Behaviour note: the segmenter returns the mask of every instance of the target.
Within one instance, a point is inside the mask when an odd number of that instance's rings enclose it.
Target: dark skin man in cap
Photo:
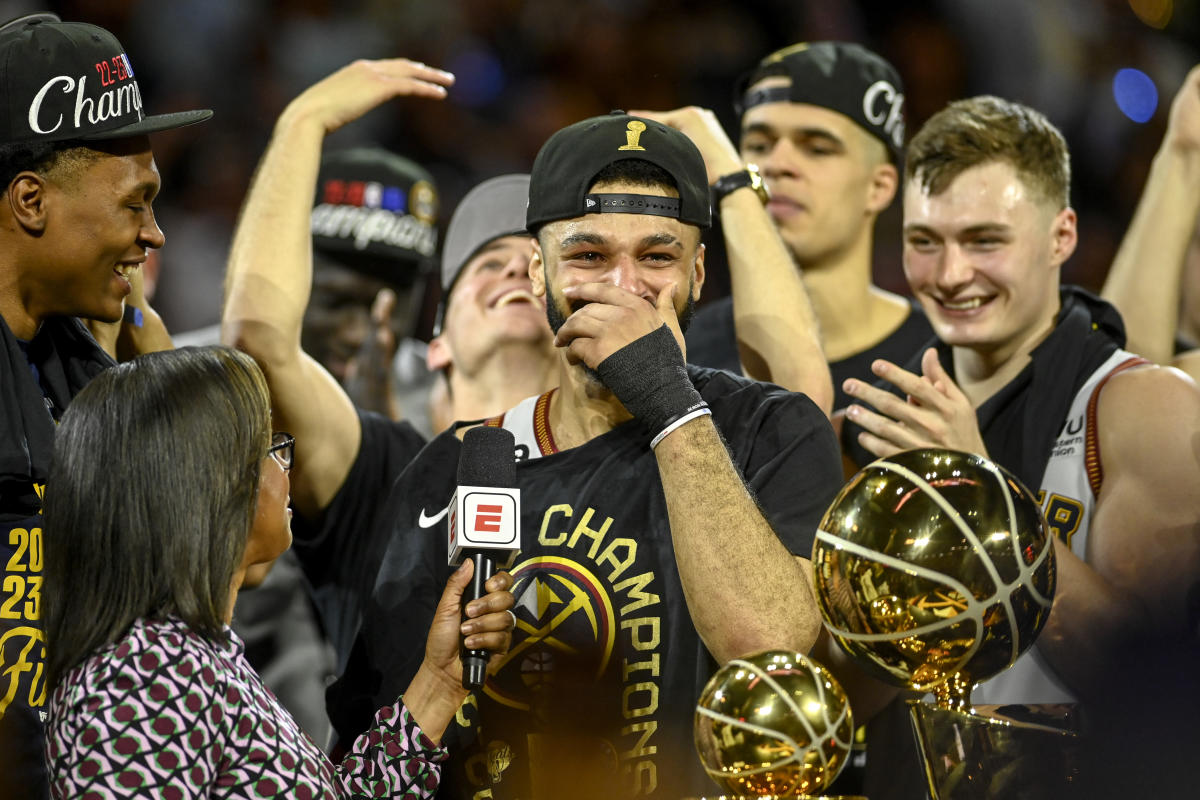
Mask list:
[[[0,128],[0,169],[6,193],[0,207],[0,328],[4,354],[0,361],[0,397],[6,421],[0,440],[0,560],[4,565],[0,610],[0,797],[47,797],[42,751],[45,688],[42,675],[44,643],[40,627],[41,595],[41,500],[50,459],[54,426],[67,404],[92,376],[113,363],[75,317],[111,323],[121,322],[137,274],[149,251],[165,243],[152,209],[161,184],[147,134],[208,119],[209,110],[147,117],[130,62],[119,42],[107,30],[80,23],[64,23],[48,13],[13,20],[0,29],[5,106]],[[144,309],[130,306],[132,329],[145,323]]]

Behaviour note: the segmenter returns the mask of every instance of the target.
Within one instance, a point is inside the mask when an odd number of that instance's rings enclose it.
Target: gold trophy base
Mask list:
[[[975,706],[970,713],[942,709],[920,701],[910,701],[911,718],[922,754],[933,800],[991,800],[995,798],[1020,798],[1024,800],[1059,800],[1072,797],[1078,784],[1079,740],[1073,707],[1069,705],[1043,706]]]

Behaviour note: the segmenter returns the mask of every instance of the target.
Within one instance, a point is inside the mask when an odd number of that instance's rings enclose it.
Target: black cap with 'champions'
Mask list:
[[[408,286],[434,268],[437,233],[438,195],[431,176],[422,166],[389,151],[374,147],[356,147],[328,152],[321,160],[315,202],[310,221],[314,249],[348,268],[393,284]]]
[[[210,109],[146,116],[131,63],[119,41],[107,30],[87,23],[63,22],[53,14],[41,13],[23,16],[0,25],[0,143],[76,140],[92,141],[131,137],[184,126],[208,119],[212,114]]]
[[[533,234],[544,223],[581,216],[591,213],[632,213],[674,217],[683,222],[705,228],[711,225],[710,195],[703,158],[691,140],[683,133],[660,123],[615,111],[608,115],[590,118],[561,129],[551,136],[539,151],[531,171],[526,227]],[[588,194],[597,174],[610,164],[627,159],[646,161],[664,169],[674,180],[680,196],[676,198],[637,194]]]

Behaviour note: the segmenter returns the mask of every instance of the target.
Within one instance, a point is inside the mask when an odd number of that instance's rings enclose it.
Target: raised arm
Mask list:
[[[832,408],[833,392],[830,374],[821,345],[817,324],[803,281],[761,200],[749,187],[731,192],[720,200],[720,217],[729,263],[735,327],[742,366],[749,378],[773,382],[787,389],[807,394],[828,416]],[[712,111],[691,106],[668,112],[630,112],[682,130],[696,145],[704,159],[710,185],[720,178],[746,168]]]
[[[405,59],[356,61],[306,90],[290,103],[279,118],[242,209],[233,240],[226,278],[226,297],[222,323],[222,339],[253,356],[264,371],[271,391],[275,426],[296,435],[297,461],[292,476],[292,499],[297,509],[310,516],[326,506],[343,482],[356,455],[361,436],[358,417],[346,393],[324,369],[300,348],[300,328],[311,290],[312,261],[309,217],[313,202],[322,145],[326,135],[390,99],[406,95],[440,99],[453,79],[449,74]]]
[[[1200,217],[1200,65],[1190,71],[1172,104],[1166,134],[1154,160],[1138,206],[1106,279],[1101,295],[1118,308],[1126,324],[1129,349],[1159,364],[1171,364],[1178,321],[1180,292],[1185,256]]]

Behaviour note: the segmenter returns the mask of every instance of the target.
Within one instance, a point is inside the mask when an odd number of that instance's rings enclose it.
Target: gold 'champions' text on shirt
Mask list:
[[[591,508],[561,503],[550,505],[542,514],[537,537],[537,554],[519,554],[512,568],[517,624],[512,647],[483,689],[490,699],[519,711],[529,711],[531,694],[552,680],[564,659],[583,660],[597,681],[613,666],[619,680],[621,721],[613,744],[626,790],[634,797],[652,793],[658,785],[656,736],[659,729],[663,622],[655,572],[637,568],[639,541],[613,533],[614,519]],[[488,791],[476,793],[478,799],[492,796]],[[613,656],[620,658],[619,665],[610,664]],[[494,763],[486,769],[495,776]],[[482,768],[470,771],[482,775]]]
[[[14,703],[40,709],[45,706],[44,655],[44,636],[40,625],[43,558],[43,539],[39,509],[36,516],[18,523],[0,533],[4,538],[0,543],[4,570],[0,585],[0,718]],[[44,488],[41,483],[33,486],[40,499]]]

